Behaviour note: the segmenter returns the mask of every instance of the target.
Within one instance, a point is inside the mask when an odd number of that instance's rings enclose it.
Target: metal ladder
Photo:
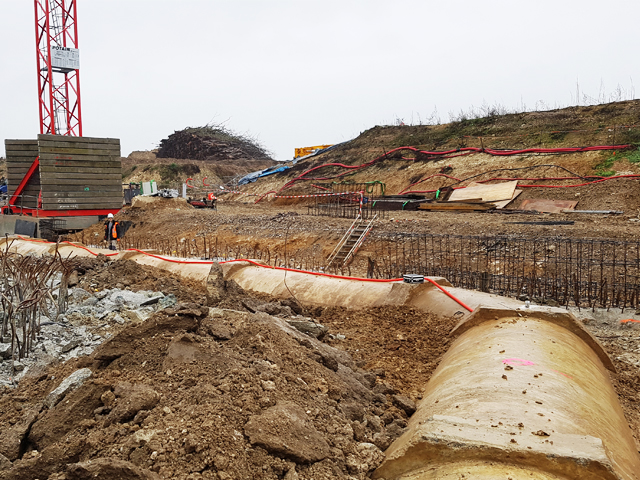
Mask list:
[[[373,227],[373,222],[378,218],[376,213],[366,226],[362,218],[359,214],[350,227],[342,238],[338,243],[328,258],[326,268],[328,268],[333,264],[339,264],[343,267],[348,265],[353,259],[356,253]]]

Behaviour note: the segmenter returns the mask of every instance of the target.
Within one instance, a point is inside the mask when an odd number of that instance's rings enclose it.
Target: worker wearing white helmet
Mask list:
[[[121,227],[117,221],[115,221],[114,216],[111,212],[107,216],[107,220],[105,224],[105,236],[104,238],[107,243],[110,250],[117,250],[117,243],[120,239],[122,235]]]

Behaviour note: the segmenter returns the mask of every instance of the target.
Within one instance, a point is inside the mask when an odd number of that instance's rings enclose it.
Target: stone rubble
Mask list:
[[[124,289],[108,289],[92,292],[77,287],[69,289],[68,306],[67,311],[56,319],[57,311],[53,308],[40,317],[41,328],[29,357],[14,361],[13,368],[17,374],[12,377],[11,352],[11,338],[6,336],[0,343],[0,386],[14,387],[30,371],[36,371],[40,367],[56,361],[63,362],[70,359],[90,354],[102,343],[114,335],[109,330],[118,329],[125,324],[142,322],[158,311],[171,307],[178,302],[173,293],[165,296],[162,292],[141,291],[135,292]]]

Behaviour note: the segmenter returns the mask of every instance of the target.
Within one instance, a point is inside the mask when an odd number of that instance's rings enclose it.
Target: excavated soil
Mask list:
[[[15,390],[5,390],[0,401],[0,452],[14,462],[10,469],[0,470],[0,479],[46,478],[50,479],[105,478],[211,478],[218,479],[365,478],[381,462],[383,450],[403,432],[422,387],[447,347],[447,334],[456,319],[438,319],[410,309],[400,308],[352,312],[330,308],[305,312],[293,301],[274,302],[249,296],[234,284],[227,285],[227,297],[215,308],[205,307],[205,288],[127,261],[110,262],[102,257],[81,261],[78,286],[100,290],[105,288],[152,289],[175,294],[181,302],[139,324],[125,326],[91,355],[29,373]],[[93,374],[84,384],[50,409],[42,403],[61,380],[80,368],[89,368]],[[283,319],[297,312],[311,314],[328,328],[321,341],[292,329]],[[413,368],[420,374],[408,375]]]
[[[14,463],[0,468],[0,479],[40,478],[54,480],[94,478],[255,479],[366,479],[382,458],[382,451],[403,432],[426,383],[449,344],[448,334],[457,318],[437,318],[409,308],[392,307],[354,311],[338,308],[303,309],[293,300],[277,301],[249,296],[235,284],[228,284],[226,298],[215,308],[207,307],[204,287],[129,261],[109,261],[103,257],[82,260],[77,285],[98,290],[106,288],[153,289],[176,295],[180,303],[136,325],[125,325],[90,355],[32,372],[13,390],[5,390],[0,399],[0,451]],[[619,371],[611,377],[636,440],[640,439],[640,416],[638,412],[640,381],[637,366],[640,351],[636,327],[590,320],[586,326],[601,339]],[[42,405],[49,393],[67,376],[80,368],[90,368],[92,376],[51,409]],[[296,331],[284,321],[297,312],[329,328],[320,340]]]

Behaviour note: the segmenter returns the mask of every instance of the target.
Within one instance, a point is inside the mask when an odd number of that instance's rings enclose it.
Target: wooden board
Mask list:
[[[33,163],[34,162],[22,163],[17,164],[8,162],[7,165],[7,172],[9,175],[14,174],[18,174],[18,173],[23,175],[29,170]]]
[[[34,151],[38,151],[37,145],[27,144],[14,144],[12,145],[5,145],[5,149],[9,152],[13,152]]]
[[[27,172],[19,174],[8,174],[7,177],[8,183],[12,186],[18,186],[21,182]],[[39,176],[35,173],[29,180],[29,185],[36,185],[34,184],[40,185]]]
[[[61,141],[39,141],[39,147],[40,151],[44,151],[45,149],[60,148],[70,149],[72,150],[79,149],[102,150],[108,150],[110,151],[115,150],[120,151],[120,144],[88,143],[80,143]]]
[[[496,206],[496,209],[502,209],[505,207],[515,199],[518,195],[522,193],[523,190],[515,190],[513,196],[510,200],[506,200],[497,202],[494,202]]]
[[[102,149],[80,148],[74,148],[74,149],[62,147],[41,147],[39,148],[40,156],[48,155],[52,154],[66,156],[73,158],[77,155],[106,156],[120,156],[120,148],[118,147],[111,149]]]
[[[16,160],[16,157],[9,157],[8,155],[6,163],[7,172],[25,170],[25,171],[29,169],[37,158],[37,156],[31,157],[18,157]]]
[[[515,181],[496,184],[482,184],[462,189],[455,190],[449,198],[448,202],[462,202],[468,199],[476,199],[480,198],[484,201],[489,202],[508,200],[512,198],[518,182]]]
[[[9,181],[14,182],[20,183],[25,175],[28,171],[28,169],[18,169],[12,170],[7,172],[7,177]],[[30,181],[37,181],[39,184],[39,176],[37,170],[30,179]]]
[[[92,196],[90,195],[101,195],[106,194],[111,195],[122,192],[122,185],[107,185],[89,186],[89,190],[85,190],[85,185],[61,185],[56,187],[48,186],[42,193],[42,197],[46,196],[50,198],[61,198],[82,196],[77,194]]]
[[[37,145],[38,141],[37,140],[27,139],[5,139],[5,146],[14,145]]]
[[[115,208],[117,209],[122,208],[122,201],[111,201],[113,202],[95,203],[89,203],[81,204],[71,203],[59,204],[47,203],[43,202],[42,209],[47,210],[84,210],[88,209],[93,210],[97,210]]]
[[[30,150],[20,151],[18,152],[14,150],[7,150],[7,161],[10,159],[14,160],[17,162],[26,162],[29,158],[33,162],[39,154],[37,150],[28,151]]]
[[[120,172],[107,173],[101,170],[95,171],[92,173],[77,173],[75,169],[70,171],[61,169],[53,172],[45,172],[41,171],[41,178],[43,183],[51,183],[50,180],[59,180],[67,182],[69,180],[97,180],[109,184],[115,182],[121,185],[122,175]]]
[[[562,210],[573,210],[579,201],[552,200],[540,199],[534,199],[532,200],[525,200],[522,202],[521,209],[526,210],[533,210],[545,213],[562,213]]]
[[[53,154],[43,154],[39,156],[41,161],[47,161],[54,162],[58,161],[93,162],[120,162],[122,158],[118,155],[75,155]]]
[[[66,142],[79,143],[91,143],[114,144],[120,144],[120,140],[116,138],[107,138],[85,137],[80,137],[66,136],[62,137],[58,135],[39,134],[37,137],[37,141],[50,142],[54,142],[62,140]]]
[[[122,175],[122,171],[121,167],[117,167],[74,167],[73,171],[77,174],[88,174],[92,173],[109,174],[117,174]],[[52,174],[58,173],[65,170],[61,169],[61,167],[45,165],[40,165],[40,171]]]
[[[91,167],[92,168],[121,168],[121,163],[120,159],[112,161],[91,161],[69,160],[46,160],[40,159],[40,165],[45,167],[66,168]]]
[[[66,178],[61,180],[41,176],[40,181],[41,185],[84,185],[89,186],[112,185],[116,185],[121,186],[121,177],[115,181],[113,180],[105,180],[97,178],[91,179],[86,179]]]
[[[52,198],[48,195],[43,194],[42,198],[45,203],[57,204],[74,203],[103,203],[107,202],[112,203],[114,202],[114,195],[104,196],[99,196],[92,192],[94,194],[80,197],[76,198],[69,197],[65,198]],[[102,195],[107,195],[103,193]]]

